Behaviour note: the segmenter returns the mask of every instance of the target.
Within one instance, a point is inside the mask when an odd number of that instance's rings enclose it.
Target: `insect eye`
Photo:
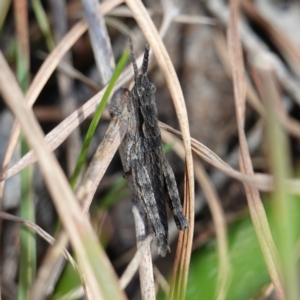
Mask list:
[[[155,93],[156,92],[156,88],[155,84],[150,82],[149,85],[149,92],[151,93]]]
[[[137,89],[137,93],[140,98],[143,94],[145,90],[146,89],[142,86],[139,86]]]

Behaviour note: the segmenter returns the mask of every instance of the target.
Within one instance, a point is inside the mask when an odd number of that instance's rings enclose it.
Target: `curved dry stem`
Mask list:
[[[225,37],[220,29],[215,29],[215,36],[214,40],[215,44],[219,57],[226,72],[231,79],[232,73],[230,63]],[[249,104],[265,119],[266,116],[265,109],[261,101],[248,76],[246,76],[246,83],[247,87],[246,92],[246,97]],[[288,115],[284,109],[280,111],[279,120],[287,132],[293,136],[299,139],[300,137],[300,122]]]
[[[225,162],[223,160],[207,147],[198,141],[192,138],[192,148],[195,153],[200,157],[210,164],[215,167],[229,176],[250,186],[258,188],[261,191],[273,191],[273,177],[269,175],[265,174],[258,173],[252,174],[246,174],[238,171],[234,169]],[[286,181],[287,188],[291,194],[300,194],[299,180],[295,179],[290,179]],[[174,134],[178,137],[182,139],[182,136],[180,132],[165,124],[160,122],[161,129],[165,130]]]
[[[186,176],[188,189],[189,198],[185,198],[185,204],[187,208],[185,212],[189,222],[190,226],[189,230],[186,231],[182,234],[187,235],[186,244],[181,246],[185,249],[185,256],[181,256],[184,263],[180,269],[180,271],[183,275],[182,286],[182,291],[185,291],[186,287],[189,266],[192,247],[192,243],[194,227],[194,185],[193,162],[192,158],[190,134],[187,113],[181,88],[173,65],[162,41],[149,15],[142,2],[135,0],[127,0],[126,3],[132,12],[135,19],[143,32],[153,51],[157,60],[158,64],[164,75],[173,100],[181,129],[183,133],[183,138],[185,150],[186,168],[187,172]]]
[[[253,168],[244,131],[245,105],[245,92],[244,67],[241,43],[240,43],[238,27],[239,13],[239,0],[232,0],[230,3],[230,16],[227,34],[229,54],[231,62],[231,66],[233,75],[233,80],[238,131],[240,146],[240,165],[241,171],[253,175]],[[278,257],[277,250],[274,243],[266,215],[258,190],[255,188],[244,185],[251,217],[268,269],[271,278],[275,287],[276,292],[279,299],[285,299],[284,291],[281,280],[281,272]]]
[[[45,61],[42,66],[39,70],[30,86],[26,95],[25,101],[31,106],[33,105],[41,91],[53,72],[60,62],[64,56],[67,51],[71,48],[81,35],[87,30],[87,26],[85,21],[78,21],[68,33],[55,48],[48,57]],[[2,166],[2,172],[5,172],[10,161],[20,132],[20,126],[15,122],[12,128],[9,140],[8,145],[4,158]],[[118,0],[113,0],[111,1],[107,1],[100,5],[103,14],[106,14],[115,7],[124,1]]]
[[[260,173],[250,174],[241,173],[230,166],[206,146],[200,142],[192,138],[192,149],[197,155],[216,168],[228,175],[228,176],[265,192],[273,190],[273,178],[269,175]],[[101,92],[88,101],[82,108],[77,110],[70,116],[62,122],[46,136],[45,140],[50,150],[55,150],[66,138],[69,132],[73,130],[80,123],[94,111],[98,95],[102,95],[103,91]],[[5,180],[16,174],[29,165],[36,162],[37,158],[34,152],[32,150],[6,172],[0,175],[0,180]],[[291,179],[286,180],[287,188],[290,193],[296,195],[300,194],[300,185],[298,179]],[[160,128],[174,134],[182,140],[182,133],[159,121]]]
[[[281,51],[280,52],[284,57],[290,68],[299,76],[300,74],[300,52],[294,45],[287,36],[280,32],[274,25],[269,23],[267,19],[262,16],[251,1],[247,0],[244,0],[240,2],[242,6],[247,15],[248,15],[264,29],[266,33],[269,37]]]
[[[52,245],[55,244],[56,240],[49,234],[36,224],[19,217],[13,215],[2,211],[0,211],[0,218],[3,219],[20,223],[29,228],[35,232],[50,244]],[[74,269],[78,271],[79,272],[78,266],[69,252],[66,248],[63,248],[62,253],[66,259],[70,262]]]

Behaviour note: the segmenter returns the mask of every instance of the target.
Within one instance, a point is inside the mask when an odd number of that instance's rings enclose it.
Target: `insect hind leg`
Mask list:
[[[158,254],[162,256],[166,255],[167,251],[169,251],[168,240],[168,233],[164,227],[160,218],[159,212],[157,206],[150,178],[145,167],[136,164],[133,167],[132,178],[136,188],[139,198],[142,202],[152,228],[153,228],[156,239],[156,243],[158,248]]]
[[[165,157],[164,158],[163,163],[164,179],[166,184],[167,194],[167,201],[169,205],[169,206],[173,213],[173,217],[175,221],[176,225],[179,230],[184,230],[190,227],[187,220],[183,213],[183,212],[178,191],[174,174],[172,169]]]

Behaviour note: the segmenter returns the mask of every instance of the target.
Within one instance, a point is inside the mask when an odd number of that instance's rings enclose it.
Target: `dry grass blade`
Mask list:
[[[120,278],[120,285],[122,289],[125,289],[139,267],[141,261],[147,249],[149,249],[151,241],[152,241],[153,237],[149,235],[140,246],[135,254],[135,255]]]
[[[81,21],[76,24],[73,27],[65,37],[61,41],[48,57],[39,70],[27,92],[26,97],[26,101],[30,106],[33,105],[45,84],[65,54],[85,31],[87,30],[87,26],[85,21]],[[20,128],[16,122],[13,126],[8,145],[4,158],[2,172],[5,171],[11,158],[14,149],[20,132]],[[102,13],[105,14],[107,13],[115,7],[124,1],[118,0],[104,2],[101,6]]]
[[[72,131],[89,116],[95,111],[100,99],[103,97],[106,87],[99,92],[89,100],[81,107],[74,112],[57,126],[50,132],[46,135],[45,140],[48,145],[50,150],[54,150],[55,149],[62,144]],[[8,178],[16,174],[21,170],[31,164],[37,161],[37,158],[34,152],[32,150],[27,154],[18,162],[8,170],[1,173],[0,176],[0,181],[6,180]],[[124,84],[132,77],[133,71],[131,66],[128,66],[123,72],[115,86],[115,90],[119,89]],[[137,61],[137,65],[141,67],[142,61],[143,56],[140,56]],[[13,150],[10,143],[9,147]]]
[[[273,283],[271,282],[264,286],[260,293],[252,300],[264,300],[269,298],[272,293],[274,289]]]
[[[219,266],[217,283],[216,298],[217,300],[225,299],[230,282],[230,265],[228,253],[228,246],[227,235],[226,222],[223,209],[220,204],[220,200],[210,180],[201,163],[198,162],[194,164],[195,170],[195,175],[196,179],[201,185],[203,192],[207,198],[207,202],[211,211],[216,232],[219,262]]]
[[[273,191],[273,179],[271,175],[257,173],[253,174],[248,174],[242,173],[232,168],[212,151],[200,142],[192,138],[192,148],[194,152],[207,162],[231,177],[252,186],[257,188],[261,191]],[[82,108],[76,111],[46,136],[45,140],[50,150],[56,149],[65,139],[70,131],[74,128],[93,112],[95,110],[96,102],[103,92],[102,90],[101,92],[88,101]],[[6,172],[0,175],[0,181],[8,178],[14,175],[27,166],[35,162],[37,159],[33,151],[32,150]],[[299,179],[288,179],[286,182],[290,193],[293,194],[300,194]],[[160,122],[160,128],[174,134],[178,137],[182,139],[182,133],[165,124]]]
[[[207,162],[223,172],[229,176],[242,182],[246,184],[257,188],[262,191],[272,191],[274,187],[273,184],[273,180],[272,176],[265,174],[258,173],[252,174],[247,174],[240,172],[236,170],[231,167],[212,151],[204,145],[198,141],[192,138],[192,149],[196,154]],[[290,179],[286,181],[288,189],[291,194],[300,194],[299,180],[295,179]],[[174,134],[178,137],[182,139],[182,134],[178,131],[167,125],[161,122],[160,123],[161,129],[165,130]]]
[[[154,283],[153,270],[152,258],[151,254],[150,243],[146,243],[144,246],[145,248],[143,251],[144,253],[141,258],[139,266],[139,270],[140,286],[141,291],[142,299],[149,300],[155,300],[156,298],[155,287]],[[132,210],[134,218],[137,246],[138,250],[143,245],[149,236],[148,233],[148,223],[147,217],[143,208],[139,205],[134,204],[138,202],[137,199],[137,194],[135,190],[131,189],[132,193],[132,197],[133,205]],[[131,183],[129,181],[129,186]]]
[[[104,18],[100,11],[98,13],[94,13],[97,11],[99,5],[97,0],[83,0],[82,3],[86,20],[88,24],[90,38],[95,60],[97,66],[101,87],[107,84],[111,78],[113,71],[115,67],[115,63],[110,41],[108,36],[107,27],[106,29]]]
[[[292,175],[292,166],[289,157],[290,152],[288,138],[282,127],[279,123],[277,115],[282,108],[281,99],[276,82],[272,65],[264,58],[257,59],[255,65],[258,71],[262,88],[261,92],[267,112],[266,125],[267,138],[269,146],[268,150],[270,165],[274,177],[275,187],[271,196],[274,215],[275,227],[277,235],[277,243],[279,251],[283,273],[283,278],[285,285],[285,292],[288,299],[299,299],[297,267],[295,263],[297,260],[297,256],[295,256],[295,242],[298,238],[298,234],[295,228],[295,223],[298,220],[293,218],[293,213],[299,208],[295,205],[297,200],[287,193],[287,190],[284,179]]]
[[[244,130],[245,95],[244,65],[243,62],[242,50],[238,30],[238,24],[239,0],[230,0],[230,17],[228,25],[228,30],[227,34],[228,38],[228,46],[232,69],[236,110],[240,148],[240,167],[242,172],[253,174],[253,169],[249,153]],[[252,221],[260,244],[269,273],[275,287],[276,292],[279,299],[285,299],[283,287],[281,281],[280,270],[277,253],[263,205],[262,205],[258,190],[255,188],[244,185],[245,189]]]
[[[214,40],[221,62],[227,73],[231,77],[232,74],[231,69],[225,38],[218,28],[215,32],[215,36]],[[250,80],[247,75],[246,80],[246,95],[248,103],[263,117],[266,116],[264,108]],[[286,114],[283,110],[279,119],[281,123],[287,131],[290,134],[295,137],[300,138],[300,122]]]
[[[118,149],[121,142],[126,132],[127,128],[127,124],[118,116],[114,116],[110,123],[105,135],[97,149],[91,161],[82,181],[80,185],[76,191],[76,195],[79,202],[82,206],[85,213],[87,213],[91,204],[93,197],[100,182],[114,155]],[[125,95],[121,104],[119,108],[122,116],[125,116],[127,107],[126,105],[127,101],[127,95]]]
[[[241,20],[240,32],[242,41],[248,56],[253,57],[257,55],[269,54],[275,62],[276,75],[277,75],[280,82],[285,91],[300,105],[300,90],[299,85],[297,81],[284,64],[276,55],[272,54],[263,42],[261,42],[247,24]],[[225,27],[228,22],[228,18],[229,14],[227,6],[224,1],[220,0],[203,0],[208,8]]]
[[[67,75],[61,72],[57,72],[56,74],[61,102],[63,116],[66,117],[70,114],[76,109],[76,105],[77,101],[76,97],[74,81]],[[54,0],[50,3],[52,12],[53,20],[53,28],[55,43],[57,43],[64,37],[67,32],[68,26],[67,17],[66,4],[64,0]],[[70,176],[74,170],[81,145],[81,141],[79,129],[77,127],[70,135],[66,141],[66,164],[67,174]],[[69,50],[62,59],[61,61],[67,65],[71,65],[72,61],[72,56]]]
[[[67,235],[65,231],[63,233],[58,235],[55,243],[47,252],[43,259],[43,261],[38,273],[35,281],[31,289],[29,299],[44,299],[53,292],[53,285],[49,284],[49,282],[56,281],[52,278],[56,279],[57,273],[51,272],[53,268],[54,262],[56,266],[60,260],[65,261],[61,255],[62,250],[67,245],[69,240]],[[60,265],[55,270],[59,269]]]
[[[182,15],[177,15],[173,20],[174,22],[188,24],[195,24],[212,25],[214,26],[218,23],[212,18],[206,17],[204,16],[200,16],[186,15],[180,14]]]
[[[290,67],[299,77],[300,74],[300,54],[299,50],[295,47],[291,41],[274,26],[274,24],[270,24],[258,11],[252,1],[246,0],[241,1],[242,6],[246,13],[248,15],[252,18],[261,26],[262,26],[266,33],[273,41],[278,47],[281,51]]]
[[[84,213],[87,213],[98,185],[118,148],[126,130],[126,127],[119,117],[115,116],[112,120],[102,141],[92,159],[81,183],[76,192],[76,197],[83,208]],[[56,246],[48,250],[43,266],[49,272],[41,272],[38,274],[39,284],[35,284],[31,292],[37,299],[42,298],[42,295],[46,295],[49,294],[48,287],[54,276],[53,274],[58,267],[63,262],[56,248],[66,247],[69,241],[68,236],[66,232],[61,232],[58,237]],[[121,105],[124,109],[125,114],[126,102],[127,98],[125,96]],[[56,264],[52,264],[54,260]]]
[[[36,224],[19,217],[10,214],[2,211],[0,213],[0,218],[3,219],[11,221],[18,222],[25,225],[25,226],[29,228],[35,232],[50,244],[53,245],[56,241],[53,237]],[[78,270],[78,267],[76,263],[71,255],[65,247],[62,252],[62,253],[66,259],[70,262],[74,269]]]
[[[183,275],[183,291],[185,290],[189,266],[192,247],[192,242],[194,227],[194,184],[193,163],[191,149],[191,144],[187,113],[181,88],[176,74],[170,58],[158,33],[147,11],[142,3],[136,0],[127,0],[126,3],[132,12],[135,19],[143,32],[153,51],[157,60],[158,64],[164,75],[175,105],[176,112],[183,135],[183,138],[186,155],[187,183],[188,187],[189,198],[185,198],[185,202],[188,208],[185,212],[189,221],[190,226],[189,230],[184,233],[184,235],[188,236],[186,245],[181,245],[186,249],[185,256],[181,258],[184,263],[180,271]]]
[[[26,96],[26,101],[31,105],[36,101],[37,97],[41,91],[47,81],[65,54],[74,44],[78,39],[87,29],[87,25],[85,21],[78,21],[68,33],[60,42],[51,53],[45,61],[42,66],[39,70],[34,79]],[[100,6],[102,14],[104,15],[106,14],[115,7],[124,1],[118,0],[114,0],[112,1],[106,1]]]
[[[119,287],[113,270],[104,252],[100,247],[97,238],[94,233],[91,226],[81,211],[77,202],[70,188],[69,184],[53,154],[48,150],[43,138],[43,134],[32,112],[25,104],[24,98],[13,75],[8,66],[2,54],[0,56],[0,65],[1,69],[0,78],[0,89],[6,103],[11,109],[21,124],[28,142],[35,152],[38,158],[42,173],[57,210],[68,233],[82,267],[85,278],[92,295],[96,299],[101,299],[103,295],[108,298],[113,299],[124,299],[125,297]],[[100,270],[96,265],[96,261],[106,271]]]
[[[169,289],[170,289],[169,285],[166,279],[161,273],[158,268],[154,265],[153,268],[154,274],[156,281],[161,288],[167,296],[168,292],[169,294]]]
[[[225,35],[223,33],[220,29],[216,28],[214,31],[214,41],[217,52],[223,66],[227,74],[230,78],[232,78],[232,74],[229,56],[226,41]],[[247,100],[252,107],[262,116],[264,115],[264,108],[257,95],[249,79],[247,77],[247,87],[246,92]]]
[[[87,117],[94,112],[99,101],[103,96],[105,89],[103,89],[97,94],[88,101],[80,108],[74,112],[57,126],[53,130],[47,134],[44,141],[48,144],[48,148],[52,151],[62,144],[73,130]],[[31,164],[37,161],[37,157],[35,153],[31,150],[17,163],[8,170],[0,175],[0,180],[5,180],[10,177],[16,174],[21,170]]]

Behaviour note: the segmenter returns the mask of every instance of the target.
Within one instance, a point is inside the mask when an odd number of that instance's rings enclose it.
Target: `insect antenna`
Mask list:
[[[144,56],[143,60],[142,69],[142,74],[145,75],[146,75],[147,70],[148,68],[148,64],[149,54],[150,48],[148,43],[146,43]]]
[[[134,79],[136,83],[138,81],[139,73],[138,74],[138,69],[135,56],[134,53],[132,41],[130,36],[128,36],[130,51],[130,58],[133,66],[134,72]]]

